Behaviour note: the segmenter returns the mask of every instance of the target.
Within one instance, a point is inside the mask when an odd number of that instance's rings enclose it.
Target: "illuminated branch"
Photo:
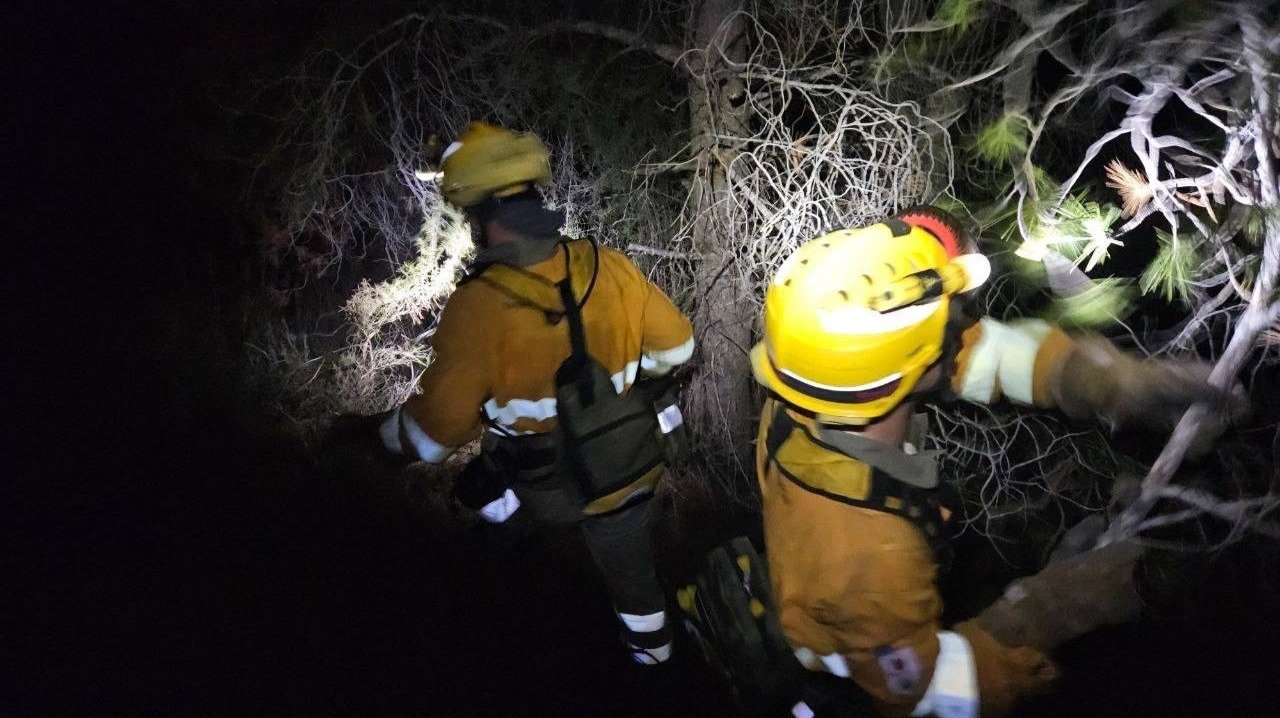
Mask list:
[[[1265,47],[1264,34],[1250,5],[1236,5],[1243,36],[1244,55],[1252,82],[1255,133],[1253,145],[1257,176],[1255,201],[1264,211],[1265,226],[1261,262],[1244,311],[1225,350],[1212,371],[1210,382],[1224,392],[1231,390],[1239,373],[1257,346],[1259,336],[1280,319],[1280,299],[1276,286],[1280,278],[1280,198],[1275,184],[1273,138],[1266,129],[1275,121],[1273,114],[1275,83],[1270,56],[1261,50]],[[1172,436],[1143,481],[1141,494],[1123,513],[1108,534],[1108,541],[1139,534],[1144,520],[1161,497],[1174,496],[1216,515],[1223,516],[1223,504],[1169,484],[1190,446],[1217,423],[1206,406],[1193,406],[1177,425]],[[1272,536],[1275,532],[1275,523],[1256,528]],[[1262,503],[1269,510],[1275,506],[1274,496]],[[1239,517],[1239,510],[1230,514]]]
[[[525,32],[526,36],[531,38],[559,33],[577,33],[607,39],[620,44],[630,49],[647,52],[678,68],[683,67],[686,53],[676,46],[647,40],[639,33],[602,23],[585,21],[566,21],[540,25]]]
[[[975,149],[988,160],[1013,169],[1013,183],[997,205],[1010,208],[1027,257],[1043,255],[1055,291],[1066,284],[1054,248],[1073,254],[1081,276],[1103,257],[1108,245],[1142,225],[1161,224],[1160,250],[1141,280],[1143,291],[1161,291],[1188,304],[1189,318],[1179,330],[1164,336],[1135,336],[1141,349],[1153,355],[1193,349],[1202,338],[1225,339],[1210,379],[1221,390],[1229,392],[1244,369],[1278,359],[1268,334],[1280,315],[1275,283],[1280,272],[1280,222],[1275,159],[1280,143],[1275,132],[1277,79],[1273,62],[1280,45],[1278,28],[1264,26],[1254,3],[1223,4],[1195,19],[1170,19],[1169,4],[1123,0],[1118,3],[1049,3],[1038,0],[1011,0],[1001,4],[1016,12],[1021,28],[1018,39],[968,74],[962,61],[956,64],[962,77],[945,89],[993,87],[1003,106]],[[1188,449],[1221,422],[1198,405],[1182,419],[1144,481],[1140,495],[1112,527],[1108,541],[1134,536],[1155,526],[1177,524],[1193,514],[1214,516],[1272,536],[1276,527],[1260,517],[1274,506],[1274,493],[1254,498],[1224,499],[1189,493],[1170,483]],[[1043,181],[1039,161],[1046,134],[1083,99],[1092,96],[1124,111],[1119,125],[1100,134],[1081,154],[1061,185]],[[1054,228],[1079,215],[1082,178],[1091,175],[1102,152],[1128,149],[1107,168],[1110,184],[1121,193],[1126,221],[1086,237],[1077,231],[1066,245],[1055,245]],[[1190,114],[1197,122],[1197,139],[1157,129],[1170,111]],[[1033,69],[1046,53],[1065,66],[1067,75],[1046,91]],[[1159,500],[1192,498],[1185,509],[1166,515],[1150,515]],[[1073,58],[1070,47],[1089,47],[1088,58]],[[1248,227],[1261,223],[1261,229],[1244,240]]]
[[[473,16],[411,14],[386,26],[343,55],[327,52],[310,57],[288,76],[259,91],[259,100],[277,107],[275,141],[257,158],[257,171],[246,195],[271,229],[266,283],[286,299],[307,308],[288,328],[275,321],[263,324],[253,342],[266,350],[250,353],[254,373],[273,387],[281,411],[300,424],[314,424],[337,412],[375,413],[402,402],[415,390],[417,378],[432,357],[425,339],[460,274],[470,247],[470,233],[460,214],[443,202],[430,172],[443,148],[431,135],[454,136],[473,117],[511,115],[488,81],[476,81],[471,67],[452,62],[450,48],[508,35],[505,24]],[[548,198],[567,212],[566,233],[577,235],[597,230],[595,185],[581,176],[582,156],[571,139],[559,141]],[[333,306],[329,282],[317,287],[319,277],[369,269],[355,260],[369,259],[374,251],[394,272],[379,271],[378,281],[365,281],[338,306]],[[320,312],[340,312],[341,326],[322,341],[308,341],[307,325],[335,321]],[[539,133],[555,142],[557,134],[548,127]],[[296,255],[307,263],[285,261]]]

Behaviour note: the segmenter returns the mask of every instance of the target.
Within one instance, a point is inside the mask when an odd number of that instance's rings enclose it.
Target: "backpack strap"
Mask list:
[[[566,313],[566,305],[560,293],[558,284],[538,274],[510,265],[499,263],[491,263],[477,269],[465,278],[463,282],[480,281],[498,290],[520,304],[543,312],[550,324],[557,324]],[[598,247],[593,240],[560,241],[560,245],[565,253],[566,269],[566,279],[591,275],[585,291],[576,304],[584,304],[594,287],[599,269]],[[584,243],[590,243],[593,252],[587,252]]]
[[[494,263],[485,268],[474,278],[502,292],[522,305],[531,307],[544,313],[549,323],[558,324],[564,313],[560,295],[556,284],[541,276],[509,265]]]
[[[574,298],[572,286],[572,276],[569,271],[569,256],[566,250],[566,277],[557,284],[565,316],[568,320],[571,349],[570,363],[576,369],[579,391],[585,404],[589,405],[594,403],[596,399],[591,373],[582,370],[590,360],[587,348],[584,328],[581,313],[581,307]]]
[[[789,414],[783,401],[777,401],[765,438],[766,460],[774,465],[783,476],[806,490],[845,504],[891,513],[909,521],[922,532],[932,549],[939,565],[946,566],[950,560],[950,549],[942,528],[943,524],[935,471],[932,488],[901,480],[895,471],[903,467],[896,465],[892,474],[880,465],[880,461],[869,461],[856,451],[863,446],[860,442],[856,445],[842,441],[837,444],[828,443],[821,434],[816,436]],[[777,454],[796,429],[800,429],[811,442],[824,449],[867,464],[871,469],[870,484],[866,496],[855,496],[825,487],[815,486],[785,467],[777,458]],[[865,442],[866,438],[855,437]]]

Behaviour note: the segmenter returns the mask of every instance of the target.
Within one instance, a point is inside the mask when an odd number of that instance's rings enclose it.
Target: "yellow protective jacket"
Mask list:
[[[554,374],[571,352],[567,320],[552,324],[543,310],[486,281],[474,279],[458,287],[443,310],[433,339],[434,359],[420,378],[420,392],[409,399],[392,419],[420,459],[430,462],[441,462],[456,447],[475,437],[485,422],[515,434],[548,433],[554,428],[556,413]],[[691,358],[694,344],[691,323],[662,291],[650,282],[624,254],[601,246],[599,253],[599,270],[582,314],[589,353],[612,374],[615,386],[621,393],[633,383],[639,370],[660,373]],[[580,298],[586,290],[596,261],[589,242],[579,240],[566,243],[573,255],[573,287]],[[523,269],[557,283],[565,277],[565,248],[560,247],[549,258]],[[384,432],[383,438],[394,449],[393,437]]]
[[[763,497],[765,544],[783,631],[806,667],[850,678],[869,693],[886,715],[908,715],[928,694],[942,645],[961,646],[967,642],[976,671],[976,687],[983,715],[1001,715],[1021,696],[1041,690],[1055,674],[1054,666],[1043,654],[1030,648],[1001,646],[973,623],[961,624],[948,633],[938,624],[943,606],[936,588],[934,555],[918,524],[903,516],[857,504],[871,483],[872,467],[818,444],[818,429],[811,418],[790,411],[793,427],[779,445],[775,434],[773,461],[769,456],[769,433],[778,403],[771,398],[762,411],[756,455],[757,473]],[[1070,339],[1060,331],[1038,322],[1012,326],[986,319],[965,331],[951,384],[963,398],[987,403],[1004,396],[1025,404],[1052,405],[1048,382],[1071,348]]]

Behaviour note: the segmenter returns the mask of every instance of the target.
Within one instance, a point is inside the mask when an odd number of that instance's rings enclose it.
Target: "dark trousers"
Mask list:
[[[657,501],[651,496],[640,502],[608,515],[584,517],[579,525],[590,553],[604,578],[616,610],[622,614],[649,615],[665,609],[664,593],[656,574],[652,540],[654,523],[657,517]]]
[[[536,524],[577,524],[595,564],[603,577],[617,613],[639,616],[651,615],[665,610],[664,591],[657,578],[652,538],[659,507],[651,494],[618,510],[600,515],[583,515],[584,500],[580,488],[570,479],[555,471],[555,465],[547,461],[555,457],[554,445],[548,435],[530,435],[512,439],[490,440],[488,448],[510,478],[512,487],[521,501],[521,513]],[[628,634],[633,645],[649,648],[656,640],[660,646],[669,640],[669,627],[665,627],[658,635]]]

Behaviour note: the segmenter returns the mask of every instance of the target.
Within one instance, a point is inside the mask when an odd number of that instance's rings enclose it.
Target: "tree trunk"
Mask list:
[[[692,149],[697,168],[691,187],[692,237],[695,251],[700,258],[695,274],[696,300],[693,318],[700,346],[701,369],[690,388],[689,405],[694,415],[691,422],[716,464],[707,468],[719,477],[746,476],[750,467],[750,443],[753,410],[749,359],[755,304],[739,263],[732,228],[725,164],[736,150],[724,137],[742,134],[747,122],[742,109],[743,84],[731,65],[745,59],[744,24],[741,12],[742,0],[705,0],[699,5],[691,35],[689,94]]]

